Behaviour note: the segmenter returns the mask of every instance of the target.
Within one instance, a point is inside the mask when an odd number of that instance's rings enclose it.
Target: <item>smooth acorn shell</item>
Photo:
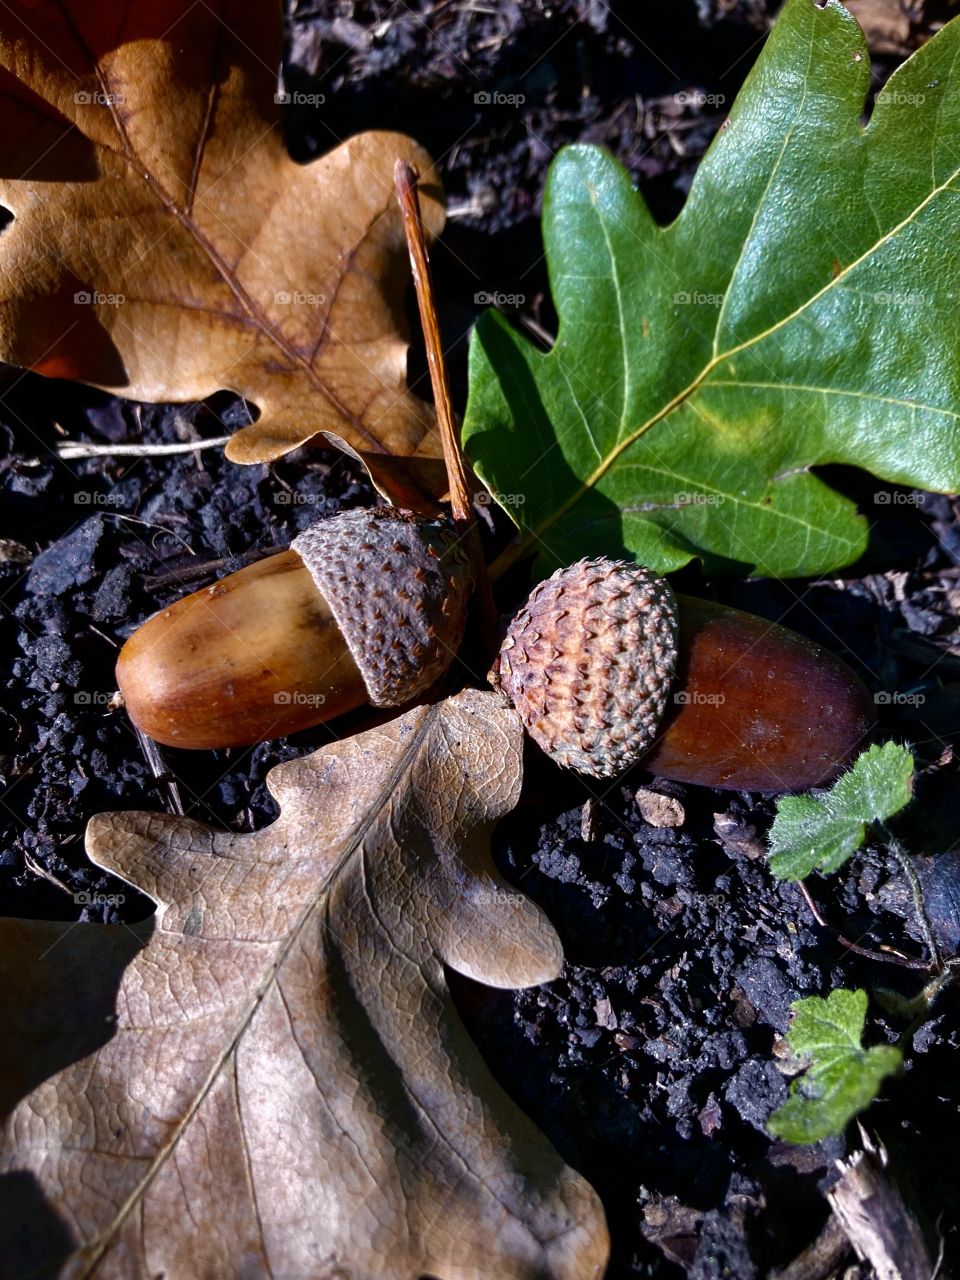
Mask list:
[[[469,544],[450,520],[416,515],[390,506],[347,511],[313,524],[297,536],[288,551],[267,558],[181,600],[147,621],[126,643],[118,659],[117,678],[130,717],[140,730],[163,744],[198,749],[244,745],[294,732],[340,715],[369,701],[378,706],[401,706],[424,694],[448,667],[461,642],[474,573]]]
[[[843,661],[815,643],[786,628],[727,606],[678,595],[680,662],[657,745],[641,760],[642,767],[664,777],[706,786],[776,793],[804,790],[830,782],[865,745],[874,721],[872,702],[862,681]]]
[[[245,745],[302,729],[355,708],[368,700],[365,683],[333,616],[301,557],[292,550],[265,558],[226,577],[210,587],[187,596],[152,617],[133,633],[121,651],[117,666],[118,683],[131,719],[146,735],[165,745],[197,749]]]

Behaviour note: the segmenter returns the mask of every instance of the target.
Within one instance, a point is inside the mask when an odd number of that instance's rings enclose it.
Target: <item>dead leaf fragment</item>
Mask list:
[[[490,693],[469,691],[272,770],[268,781],[282,814],[271,827],[252,835],[223,834],[187,819],[146,813],[100,814],[89,826],[88,847],[94,860],[157,898],[157,916],[137,930],[4,920],[0,936],[5,1063],[0,1078],[10,1103],[21,1097],[7,1123],[0,1167],[15,1194],[0,1197],[0,1256],[25,1258],[41,1274],[192,1280],[195,1276],[326,1277],[340,1269],[354,1280],[581,1278],[601,1275],[608,1251],[600,1201],[497,1086],[455,1012],[444,978],[444,965],[491,986],[514,987],[551,980],[561,968],[560,941],[540,910],[498,879],[488,852],[492,824],[517,802],[521,777],[521,730],[517,716]]]
[[[869,0],[849,0],[848,6],[864,30],[871,52],[907,56],[914,47],[910,39],[912,24],[922,22],[924,5],[923,0]]]
[[[0,87],[5,125],[0,136],[0,201],[16,216],[0,237],[0,358],[54,377],[70,378],[147,401],[194,401],[226,387],[255,403],[261,416],[232,439],[227,454],[237,462],[269,461],[322,432],[343,439],[377,472],[377,456],[439,457],[432,412],[407,389],[403,295],[410,271],[392,185],[393,161],[403,156],[422,172],[424,220],[432,236],[443,226],[442,196],[428,155],[402,134],[361,133],[308,165],[297,165],[286,152],[275,98],[280,57],[280,13],[275,5],[226,0],[219,7],[174,0],[89,5],[80,0],[22,0],[0,7]]]
[[[639,811],[644,820],[650,825],[657,828],[674,828],[682,826],[685,820],[685,812],[681,803],[675,798],[644,788],[639,788],[635,794],[635,800]]]

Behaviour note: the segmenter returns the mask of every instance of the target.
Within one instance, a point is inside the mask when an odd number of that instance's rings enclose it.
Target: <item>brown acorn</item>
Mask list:
[[[598,778],[616,777],[636,762],[664,777],[711,786],[774,792],[805,789],[829,781],[858,750],[872,723],[868,693],[859,679],[834,655],[787,629],[730,608],[672,594],[666,582],[639,566],[602,559],[580,561],[537,586],[511,623],[489,678],[516,708],[534,740],[557,762]]]
[[[489,678],[494,688],[503,691],[519,712],[530,735],[558,764],[598,777],[617,776],[652,746],[667,705],[676,663],[678,622],[675,598],[667,583],[643,567],[602,559],[580,561],[536,586],[511,623]]]
[[[448,667],[461,641],[474,576],[466,542],[446,517],[431,519],[388,507],[347,512],[316,523],[295,538],[288,551],[268,557],[176,602],[144,623],[122,647],[116,677],[131,719],[146,735],[165,744],[196,749],[243,745],[306,728],[368,702],[378,706],[400,706],[423,694]]]

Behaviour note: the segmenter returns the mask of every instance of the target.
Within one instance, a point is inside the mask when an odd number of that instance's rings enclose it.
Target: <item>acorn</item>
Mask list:
[[[516,708],[533,740],[558,764],[598,778],[613,778],[638,763],[661,776],[707,786],[773,792],[805,789],[830,781],[856,753],[872,725],[871,705],[864,685],[844,663],[818,645],[781,626],[711,602],[674,595],[667,583],[644,567],[600,558],[578,562],[537,585],[511,622],[490,675],[491,684]]]
[[[249,744],[308,727],[369,702],[378,707],[400,706],[421,696],[446,670],[460,645],[474,576],[468,542],[447,517],[429,518],[389,506],[347,512],[313,524],[292,541],[289,551],[272,555],[176,602],[141,625],[122,647],[117,666],[117,681],[132,721],[148,736],[163,744],[189,748],[214,748]]]

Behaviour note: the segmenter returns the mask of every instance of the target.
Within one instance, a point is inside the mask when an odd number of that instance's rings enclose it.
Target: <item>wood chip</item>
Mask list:
[[[888,1168],[888,1155],[882,1145],[875,1145],[861,1127],[863,1149],[846,1161],[838,1162],[842,1177],[826,1194],[859,1258],[871,1266],[878,1280],[929,1280],[934,1274],[934,1267],[917,1219],[908,1208]]]

